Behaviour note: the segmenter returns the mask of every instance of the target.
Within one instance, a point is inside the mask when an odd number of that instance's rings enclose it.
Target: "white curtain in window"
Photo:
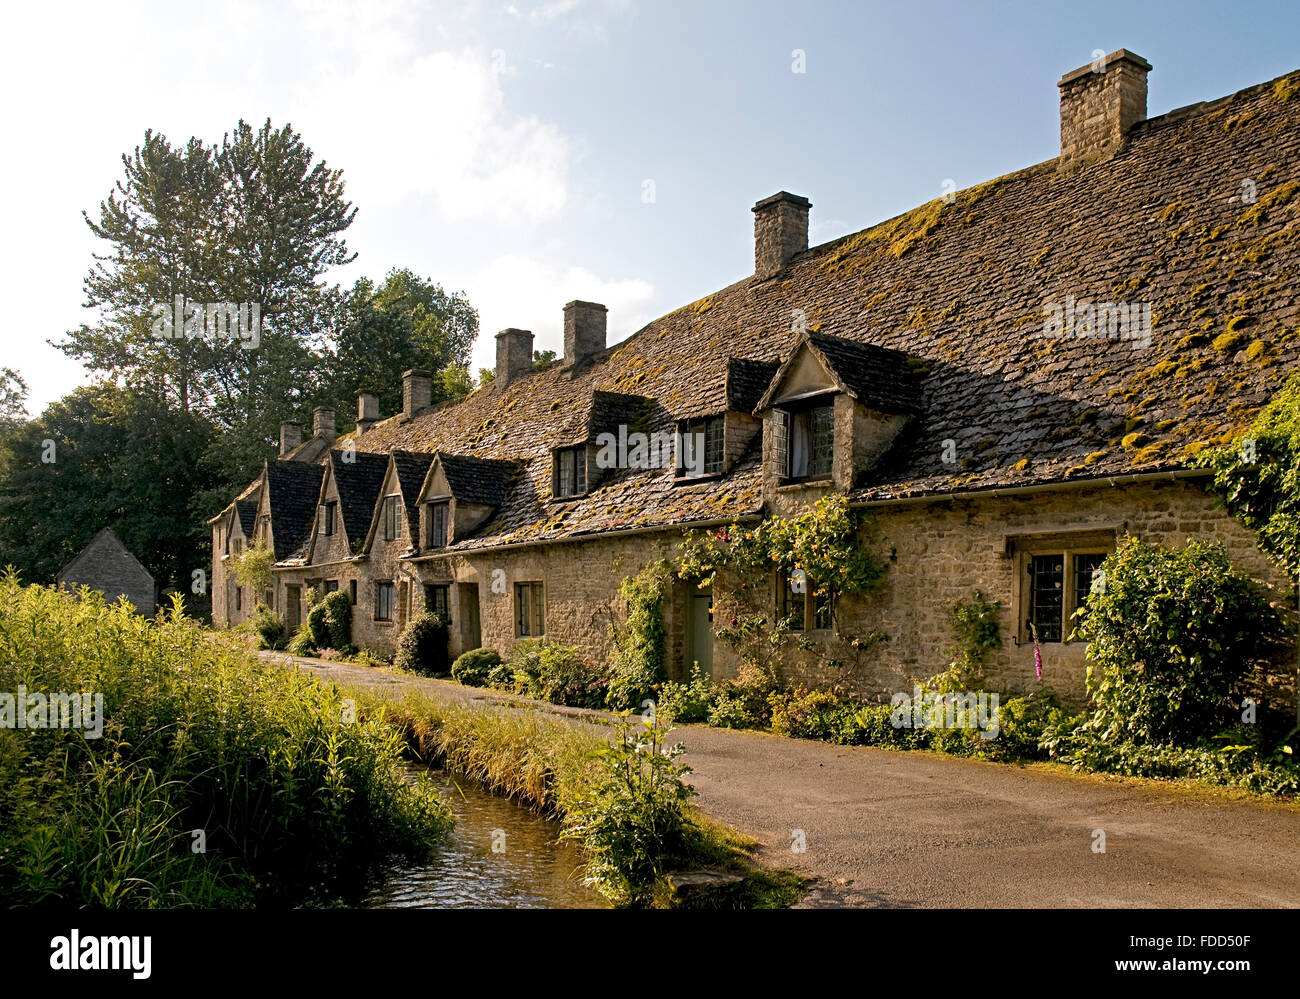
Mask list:
[[[810,449],[810,421],[807,413],[802,413],[792,416],[790,432],[790,477],[795,478],[808,476],[808,465]]]

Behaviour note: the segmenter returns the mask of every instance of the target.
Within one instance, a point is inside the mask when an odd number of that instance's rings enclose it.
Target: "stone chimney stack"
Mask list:
[[[313,411],[313,437],[323,437],[327,442],[331,442],[336,438],[335,423],[335,411],[330,407],[318,406]]]
[[[1109,159],[1120,150],[1131,127],[1147,117],[1147,73],[1153,68],[1145,59],[1125,49],[1119,49],[1063,76],[1058,84],[1060,91],[1060,127],[1061,145],[1058,172],[1068,172],[1088,164]]]
[[[285,421],[280,424],[280,435],[279,456],[283,457],[302,444],[302,429],[299,423],[291,421]]]
[[[808,222],[811,202],[806,198],[783,191],[757,202],[754,206],[755,276],[758,280],[765,280],[779,273],[796,254],[808,249]]]
[[[533,332],[509,327],[496,335],[496,368],[493,383],[504,387],[533,370]]]
[[[564,305],[564,360],[575,367],[605,348],[607,335],[607,307],[601,304],[576,300]]]
[[[415,368],[402,372],[403,392],[403,412],[407,419],[413,418],[418,411],[431,405],[432,397],[432,381],[430,372],[424,369]]]
[[[358,408],[357,413],[357,434],[365,434],[378,420],[378,398],[374,393],[362,392],[357,395]]]

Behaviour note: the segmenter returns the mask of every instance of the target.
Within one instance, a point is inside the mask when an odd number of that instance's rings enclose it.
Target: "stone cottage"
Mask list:
[[[775,663],[787,678],[883,693],[943,669],[952,639],[946,612],[976,590],[998,603],[1003,644],[985,663],[990,685],[1015,692],[1035,682],[1030,641],[1037,634],[1047,683],[1074,700],[1083,694],[1084,646],[1070,639],[1070,620],[1099,562],[1125,533],[1176,547],[1192,536],[1224,543],[1236,565],[1282,593],[1287,585],[1247,531],[1215,505],[1192,458],[1243,429],[1300,360],[1300,73],[1150,119],[1146,114],[1147,61],[1123,49],[1060,79],[1060,157],[934,201],[849,236],[808,247],[809,200],[783,191],[754,204],[754,273],[608,346],[604,306],[579,300],[565,305],[563,363],[535,371],[532,333],[518,328],[498,332],[495,379],[458,402],[432,406],[428,371],[404,372],[402,412],[380,418],[373,395],[359,396],[356,431],[336,438],[333,412],[317,409],[310,440],[286,424],[278,457],[214,521],[214,620],[234,625],[263,600],[295,625],[307,586],[351,594],[357,643],[387,651],[411,614],[434,608],[451,620],[452,654],[485,644],[504,653],[519,638],[541,636],[605,653],[620,580],[675,549],[686,530],[798,513],[832,490],[875,515],[872,543],[889,563],[882,588],[868,597],[801,601],[803,642]],[[695,661],[720,676],[737,669],[735,653],[715,640],[716,620],[731,614],[724,597],[678,581],[665,609],[670,671],[679,677]],[[224,568],[230,556],[254,541],[273,547],[275,584],[267,594],[241,593]],[[634,435],[689,443],[672,462],[632,460]],[[877,631],[890,638],[863,650],[846,648],[845,636]],[[767,595],[775,615],[792,604],[775,577]],[[606,434],[620,442],[618,461],[601,460]]]
[[[124,597],[138,613],[151,617],[156,610],[157,596],[155,579],[125,546],[111,528],[105,527],[99,531],[83,550],[57,574],[56,580],[59,585],[72,590],[84,587],[100,592],[110,604]]]

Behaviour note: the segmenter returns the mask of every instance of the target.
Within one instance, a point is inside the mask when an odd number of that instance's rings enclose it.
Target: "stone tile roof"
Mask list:
[[[499,507],[505,500],[511,483],[521,470],[521,466],[515,462],[439,453],[438,457],[452,494],[457,500]]]
[[[771,280],[745,279],[656,320],[576,370],[565,364],[477,390],[463,401],[380,422],[355,441],[359,450],[433,452],[524,462],[524,472],[494,518],[457,549],[749,515],[760,508],[756,449],[722,481],[675,486],[671,469],[618,473],[586,497],[560,503],[550,499],[550,449],[585,439],[601,392],[654,399],[650,423],[721,410],[755,392],[753,363],[774,365],[789,356],[799,340],[790,323],[791,309],[802,309],[810,330],[908,355],[923,408],[892,455],[864,473],[854,499],[865,500],[1028,485],[1181,468],[1200,450],[1242,427],[1297,365],[1300,306],[1300,73],[1138,124],[1115,158],[1065,174],[1051,161],[932,202],[855,234],[801,252]],[[1144,350],[1127,341],[1044,336],[1044,305],[1069,295],[1080,301],[1150,303],[1153,339]],[[1257,200],[1242,203],[1247,178],[1256,186]]]
[[[240,499],[235,502],[235,506],[241,530],[246,537],[252,537],[255,528],[258,503],[257,498],[251,499]]]
[[[758,361],[733,357],[728,359],[725,390],[726,409],[746,413],[752,413],[767,390],[780,367],[779,363],[768,361]]]
[[[364,546],[387,470],[388,460],[386,455],[357,451],[350,453],[335,449],[328,455],[339,499],[343,524],[351,551],[355,556]]]
[[[291,558],[301,558],[309,538],[324,471],[323,465],[291,461],[268,461],[266,470],[275,560],[281,562]]]
[[[924,369],[902,352],[827,334],[809,332],[803,339],[848,394],[873,409],[889,414],[920,414],[923,410],[923,401],[918,370]],[[798,354],[794,352],[773,378],[770,386],[760,399],[755,409],[764,407],[778,388],[782,375]]]

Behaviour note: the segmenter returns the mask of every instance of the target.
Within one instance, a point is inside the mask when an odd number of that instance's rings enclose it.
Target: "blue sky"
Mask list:
[[[83,223],[121,173],[119,159],[151,126],[178,142],[193,134],[214,141],[237,120],[292,122],[319,156],[344,171],[359,216],[347,236],[359,259],[329,277],[344,283],[403,265],[468,294],[483,316],[474,367],[492,365],[493,333],[510,325],[534,330],[539,348],[560,348],[561,306],[574,297],[608,304],[611,339],[752,272],[752,203],[782,188],[811,198],[814,244],[866,227],[939,195],[947,178],[962,188],[1055,156],[1059,144],[1057,79],[1101,50],[1126,47],[1150,60],[1149,114],[1213,98],[1300,68],[1300,4],[1030,3],[664,2],[660,0],[496,0],[492,2],[236,3],[28,5],[8,15],[0,59],[9,149],[0,176],[11,196],[1,262],[11,314],[0,357],[29,381],[33,413],[89,377],[44,341],[86,320],[80,285],[96,245]],[[806,72],[791,71],[801,49]]]

